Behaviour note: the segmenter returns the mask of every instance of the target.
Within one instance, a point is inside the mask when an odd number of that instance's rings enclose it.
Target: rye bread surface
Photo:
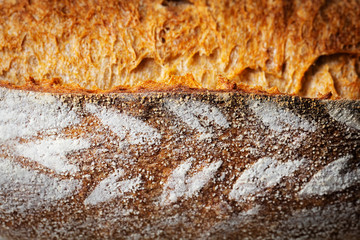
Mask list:
[[[233,92],[181,92],[90,94],[58,94],[8,89],[2,88],[0,92],[0,111],[8,113],[0,116],[0,190],[0,234],[7,239],[155,239],[185,238],[190,239],[248,238],[253,239],[295,238],[312,239],[355,239],[359,236],[360,190],[360,175],[359,152],[360,140],[359,101],[347,100],[318,100],[287,96],[274,96]]]

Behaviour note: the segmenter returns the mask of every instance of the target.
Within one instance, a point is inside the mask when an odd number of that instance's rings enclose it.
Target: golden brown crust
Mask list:
[[[309,97],[319,97],[330,94],[334,98],[360,99],[359,61],[360,49],[360,7],[358,1],[263,1],[169,1],[164,0],[152,1],[106,1],[106,4],[99,4],[92,1],[20,1],[5,1],[0,3],[0,81],[12,83],[18,86],[25,84],[27,80],[32,79],[43,89],[47,89],[47,82],[56,79],[56,91],[65,91],[69,88],[93,90],[96,92],[126,89],[136,86],[143,89],[154,90],[154,85],[144,84],[150,81],[159,83],[160,89],[164,84],[176,88],[180,78],[181,84],[190,88],[217,90],[230,90],[234,85],[260,89],[270,92],[275,91]],[[227,79],[230,84],[225,84],[219,79]],[[311,67],[315,64],[321,67]]]

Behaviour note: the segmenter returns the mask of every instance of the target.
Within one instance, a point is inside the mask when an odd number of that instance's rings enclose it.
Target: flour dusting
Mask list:
[[[90,147],[90,142],[86,140],[82,139],[69,139],[53,137],[49,137],[44,139],[33,142],[22,144],[17,144],[15,147],[15,152],[19,155],[27,158],[53,170],[58,173],[63,173],[67,172],[72,173],[79,171],[77,166],[69,163],[66,155],[74,151],[75,151]]]
[[[360,203],[359,199],[356,203],[346,202],[334,203],[324,206],[317,206],[298,210],[293,212],[290,217],[280,222],[277,226],[276,231],[281,233],[282,236],[288,236],[287,239],[358,239],[359,233],[359,219],[358,214]]]
[[[344,107],[340,107],[331,103],[327,103],[327,109],[330,116],[337,121],[342,123],[350,127],[355,129],[360,130],[360,114],[357,112],[351,109]]]
[[[193,176],[186,180],[187,190],[185,196],[190,197],[200,191],[206,184],[208,182],[212,179],[219,168],[222,164],[222,161],[218,161],[210,164],[209,166],[205,167],[200,171],[193,175]]]
[[[347,164],[349,160],[354,157],[351,155],[347,155],[347,156],[340,158],[324,167],[324,168],[315,174],[311,179],[299,193],[299,196],[303,197],[329,194],[330,193],[343,190],[353,185],[360,183],[360,171],[359,167],[349,172],[342,172],[347,168]]]
[[[213,134],[213,130],[210,124],[216,124],[221,127],[226,128],[230,126],[227,120],[220,110],[215,107],[208,104],[197,101],[192,101],[177,103],[173,101],[169,100],[165,103],[165,107],[171,111],[191,128],[199,132],[200,133],[199,140],[210,138]]]
[[[116,171],[106,178],[100,182],[87,198],[85,199],[84,204],[89,205],[95,205],[99,203],[105,202],[115,198],[121,196],[125,193],[135,191],[139,188],[141,181],[140,177],[119,181],[117,180],[124,175],[124,171],[121,169],[117,169]]]
[[[203,168],[192,176],[188,177],[186,176],[192,165],[192,162],[196,160],[193,158],[189,158],[189,159],[176,168],[168,179],[164,187],[163,193],[161,197],[161,201],[162,205],[166,205],[171,203],[176,202],[179,197],[183,197],[187,198],[191,197],[202,189],[214,176],[216,172],[222,164],[222,161],[214,162]]]
[[[53,204],[57,201],[73,194],[81,188],[82,183],[78,180],[62,180],[55,177],[51,177],[40,173],[23,168],[15,163],[8,159],[0,158],[0,210],[6,213],[19,212],[23,212],[30,209],[35,209],[42,206]]]
[[[103,124],[107,126],[116,134],[122,139],[126,139],[131,144],[157,144],[161,138],[161,136],[155,128],[153,128],[144,122],[134,117],[128,115],[124,113],[117,112],[114,110],[107,109],[96,106],[92,104],[86,104],[86,110],[94,114],[100,119]]]
[[[255,217],[260,213],[261,207],[260,205],[256,205],[251,208],[245,211],[235,214],[231,214],[231,216],[227,219],[217,223],[213,227],[201,234],[202,235],[198,238],[206,240],[211,239],[221,239],[225,231],[227,233],[233,231],[240,228],[245,228],[246,230],[246,225],[252,222],[256,221],[258,222]]]
[[[24,137],[36,135],[41,131],[52,129],[59,130],[71,125],[77,124],[79,123],[79,119],[75,111],[72,110],[57,99],[51,95],[20,91],[0,89],[0,142],[4,142],[19,137]]]
[[[292,130],[301,130],[311,132],[315,132],[317,128],[315,124],[299,116],[287,109],[284,109],[278,106],[278,104],[270,102],[263,102],[255,100],[252,100],[248,102],[250,108],[263,123],[266,126],[275,131],[280,132]]]
[[[304,160],[298,160],[290,161],[283,163],[269,157],[265,157],[260,159],[248,169],[244,171],[241,175],[236,181],[229,195],[230,199],[234,199],[240,201],[244,201],[249,196],[260,192],[269,187],[274,186],[280,182],[283,177],[287,177],[292,175],[296,171],[300,165],[304,163]]]

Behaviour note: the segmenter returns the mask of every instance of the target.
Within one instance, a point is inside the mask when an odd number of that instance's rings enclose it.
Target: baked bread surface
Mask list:
[[[228,92],[188,93],[183,92],[91,94],[57,94],[0,88],[0,114],[0,130],[0,239],[65,239],[215,239],[358,239],[360,235],[360,101],[346,100],[317,100],[286,96],[269,96]]]
[[[21,88],[36,87],[46,91],[71,89],[76,90],[110,91],[136,89],[163,89],[169,86],[184,86],[197,89],[223,90],[236,89],[256,89],[272,93],[283,93],[315,98],[322,97],[360,99],[359,59],[360,51],[360,3],[356,1],[284,1],[280,0],[268,1],[217,1],[213,0],[201,1],[186,0],[180,1],[96,1],[13,1],[0,1],[0,83],[13,85]]]

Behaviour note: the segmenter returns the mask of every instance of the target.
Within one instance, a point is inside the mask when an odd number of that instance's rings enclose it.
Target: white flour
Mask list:
[[[189,100],[188,102],[184,102],[178,103],[169,99],[165,104],[165,107],[168,109],[189,126],[190,128],[195,130],[201,134],[197,137],[200,140],[206,139],[212,137],[214,131],[210,124],[215,124],[221,127],[226,128],[230,126],[227,120],[223,114],[215,107],[208,104],[197,101]]]
[[[340,107],[332,103],[328,103],[326,106],[329,114],[333,119],[346,125],[349,127],[359,130],[360,130],[360,115],[355,111],[351,109]]]
[[[82,183],[78,180],[69,180],[71,179],[63,180],[42,174],[35,171],[25,169],[8,159],[0,158],[0,210],[6,213],[10,213],[15,211],[19,212],[23,212],[30,209],[35,209],[39,207],[54,204],[61,199],[74,194],[77,190],[81,188]]]
[[[161,136],[155,128],[153,128],[144,122],[134,117],[128,115],[124,113],[117,112],[117,111],[96,106],[92,104],[86,104],[86,110],[94,114],[100,119],[103,124],[107,126],[118,136],[122,139],[126,139],[131,144],[157,144],[161,138]]]
[[[19,137],[26,137],[36,135],[45,130],[55,130],[57,131],[71,125],[79,124],[79,121],[76,112],[70,109],[54,97],[48,94],[38,94],[35,92],[29,92],[10,90],[6,90],[0,87],[0,143]]]
[[[56,137],[49,137],[44,139],[24,144],[19,144],[15,145],[15,152],[19,155],[27,158],[53,170],[58,173],[63,173],[67,172],[72,173],[79,171],[78,166],[68,163],[68,159],[66,158],[66,154],[82,149],[90,147],[90,142],[86,140],[82,139],[68,139]]]
[[[230,199],[234,199],[240,201],[246,200],[248,196],[259,193],[269,187],[274,186],[280,182],[283,177],[287,177],[292,175],[294,171],[296,171],[300,165],[304,163],[304,160],[297,160],[285,162],[283,163],[271,158],[265,157],[260,159],[249,168],[242,172],[240,176],[236,181],[229,195]]]
[[[280,132],[291,130],[301,130],[310,132],[314,132],[317,129],[315,124],[299,116],[287,109],[280,108],[276,103],[268,102],[263,102],[255,100],[252,100],[248,102],[250,108],[255,114],[263,123],[266,126],[275,131]]]
[[[213,162],[203,168],[192,176],[186,176],[191,167],[193,161],[197,161],[193,158],[189,158],[187,161],[181,164],[174,170],[168,179],[163,189],[163,193],[161,197],[161,204],[165,205],[176,202],[178,198],[183,197],[187,198],[191,197],[202,189],[214,176],[216,172],[222,164],[222,161]]]
[[[116,171],[106,178],[100,182],[87,198],[85,199],[84,204],[89,205],[93,205],[111,200],[117,197],[121,196],[125,193],[130,192],[134,192],[138,189],[141,182],[140,177],[119,181],[117,180],[124,175],[124,171],[121,169],[117,169]]]
[[[354,170],[349,172],[343,172],[344,168],[346,170],[347,162],[354,156],[348,155],[347,156],[340,158],[336,161],[332,162],[326,166],[314,175],[311,179],[303,188],[299,193],[299,196],[304,197],[309,196],[320,195],[320,196],[334,192],[343,190],[355,184],[360,183],[360,170],[358,167]]]

